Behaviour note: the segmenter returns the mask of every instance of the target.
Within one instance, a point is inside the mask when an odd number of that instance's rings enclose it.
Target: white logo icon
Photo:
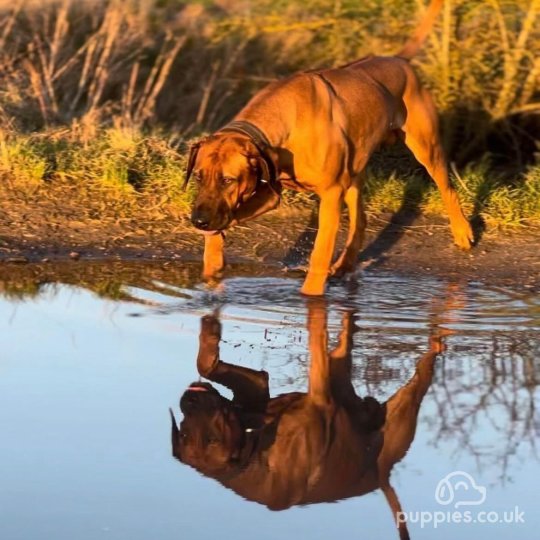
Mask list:
[[[450,473],[438,482],[435,492],[435,498],[438,503],[442,505],[448,505],[454,503],[455,509],[461,506],[476,505],[481,505],[486,499],[486,488],[482,486],[477,485],[473,477],[468,473],[461,471],[455,471]]]

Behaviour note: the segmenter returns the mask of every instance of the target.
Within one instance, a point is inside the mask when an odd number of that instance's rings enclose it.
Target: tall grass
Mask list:
[[[179,190],[183,167],[182,141],[226,123],[256,91],[268,82],[301,69],[335,66],[372,52],[389,55],[398,50],[413,30],[424,7],[424,0],[219,0],[186,3],[178,0],[0,0],[0,175],[3,189],[16,184],[32,190],[44,188],[54,180],[99,186],[108,197],[151,197],[184,207],[187,199]],[[481,170],[483,190],[492,190],[480,202],[471,200],[469,205],[497,215],[508,215],[502,202],[538,196],[538,167],[532,161],[540,131],[540,0],[446,0],[444,11],[423,50],[414,63],[425,84],[432,90],[441,114],[444,139],[451,160],[457,161],[465,187],[459,185],[466,200],[478,192],[475,179]],[[400,196],[399,180],[395,179],[385,186],[377,178],[388,178],[396,163],[390,159],[374,168],[369,192],[372,202]],[[538,204],[520,202],[519,212],[504,221],[515,223],[528,219],[538,220]],[[493,166],[486,171],[486,158]],[[424,203],[426,211],[435,205]]]

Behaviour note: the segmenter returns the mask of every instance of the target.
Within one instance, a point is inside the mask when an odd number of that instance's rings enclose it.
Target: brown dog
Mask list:
[[[429,351],[418,361],[413,378],[382,405],[372,397],[361,398],[356,394],[351,381],[352,360],[351,354],[354,325],[351,312],[345,312],[338,347],[328,353],[325,304],[311,302],[308,308],[308,322],[310,361],[308,393],[294,392],[270,398],[267,373],[223,362],[219,359],[220,323],[213,315],[202,318],[197,367],[201,375],[233,390],[233,401],[222,397],[210,383],[193,383],[181,397],[180,406],[184,417],[179,428],[172,412],[172,449],[175,457],[248,499],[278,511],[296,505],[333,501],[365,494],[380,488],[386,497],[402,538],[408,538],[406,524],[397,519],[402,508],[390,482],[390,472],[394,465],[404,457],[414,438],[418,413],[423,398],[431,382],[435,358],[443,350],[440,338],[431,337]]]
[[[254,218],[279,205],[281,186],[313,192],[320,197],[319,227],[302,293],[310,295],[323,295],[328,274],[342,274],[353,270],[363,241],[366,222],[361,193],[361,174],[371,154],[382,143],[391,139],[402,139],[437,184],[447,211],[455,243],[463,249],[469,249],[473,240],[472,230],[461,209],[456,191],[451,186],[438,132],[438,120],[431,96],[421,85],[408,61],[419,49],[442,6],[443,0],[432,0],[422,23],[400,53],[393,57],[370,56],[338,68],[303,72],[271,84],[257,94],[231,123],[214,134],[192,146],[186,176],[187,183],[193,170],[200,185],[191,218],[193,225],[205,233],[204,276],[212,277],[223,269],[223,231],[234,224]],[[345,248],[335,263],[331,265],[343,200],[349,211],[349,230]]]

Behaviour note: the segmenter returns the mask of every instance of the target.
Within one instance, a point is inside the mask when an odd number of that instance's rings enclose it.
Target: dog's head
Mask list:
[[[227,228],[233,219],[235,210],[255,193],[259,180],[271,181],[272,165],[267,156],[263,156],[259,150],[249,138],[239,134],[220,132],[192,145],[188,161],[186,176],[186,185],[192,173],[198,184],[198,193],[192,210],[191,221],[196,228],[207,234],[214,234]]]
[[[172,445],[173,455],[178,459],[204,473],[211,475],[227,469],[239,456],[243,440],[243,431],[237,414],[231,402],[222,396],[208,383],[193,383],[184,393],[180,400],[180,408],[184,417],[179,427],[171,410],[172,428]]]

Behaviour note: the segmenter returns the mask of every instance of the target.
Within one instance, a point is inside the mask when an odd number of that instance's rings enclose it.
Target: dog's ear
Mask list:
[[[171,408],[169,408],[169,411],[171,419],[171,432],[172,454],[173,456],[180,460],[181,458],[179,442],[179,431],[177,423],[173,412]]]
[[[269,183],[272,181],[271,172],[271,167],[267,161],[269,160],[260,155],[255,156],[251,157],[250,162],[251,166],[256,169],[259,179],[265,182]]]
[[[185,179],[183,186],[183,190],[185,190],[191,176],[202,141],[194,143],[190,146],[190,150],[186,172]]]
[[[262,154],[257,154],[249,158],[250,165],[257,171],[258,178],[269,185],[272,190],[279,194],[279,190],[277,189],[276,174],[276,169],[273,161],[268,155]]]

